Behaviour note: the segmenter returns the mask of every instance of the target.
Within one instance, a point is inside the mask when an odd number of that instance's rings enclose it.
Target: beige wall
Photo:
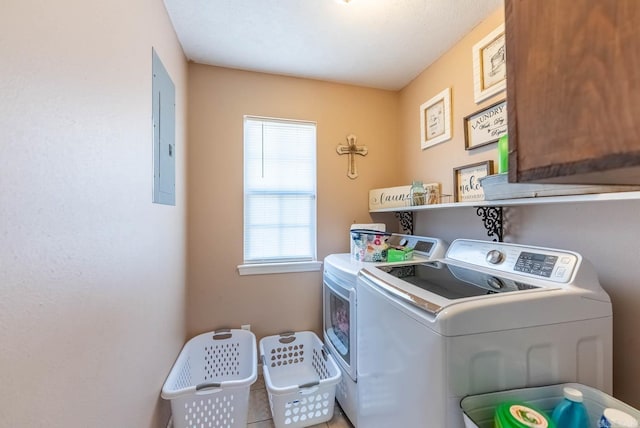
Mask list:
[[[0,327],[1,427],[165,427],[168,416],[168,404],[158,397],[163,381],[187,336],[224,326],[250,324],[259,337],[284,330],[321,329],[321,272],[239,277],[236,267],[242,261],[242,116],[246,114],[313,120],[318,122],[318,257],[348,250],[348,224],[368,221],[367,192],[372,188],[407,184],[413,179],[442,182],[444,193],[451,193],[452,167],[496,158],[495,146],[465,152],[461,118],[503,97],[504,93],[475,106],[472,95],[471,46],[503,20],[499,10],[399,93],[204,66],[186,63],[160,0],[96,3],[67,0],[50,5],[39,2],[10,0],[0,15],[4,37],[0,39],[0,124],[2,128],[0,167]],[[634,333],[640,301],[637,201],[512,208],[507,209],[506,241],[578,250],[594,263],[614,305],[614,388],[617,397],[640,408],[640,364],[634,356],[640,351],[640,339]],[[177,206],[151,205],[151,46],[155,47],[177,87]],[[420,151],[418,106],[447,86],[453,88],[453,140]],[[417,213],[416,233],[452,240],[458,237],[487,238],[473,210],[457,209]],[[347,158],[336,154],[335,147],[351,132],[369,149],[369,156],[357,159],[360,177],[352,181],[346,176]],[[189,296],[185,295],[185,252],[188,256]],[[392,215],[376,215],[391,228],[397,227]],[[186,150],[186,127],[190,135]]]
[[[582,254],[594,264],[602,285],[612,298],[614,317],[614,393],[616,397],[640,409],[640,363],[637,356],[640,352],[640,338],[634,330],[640,323],[640,251],[638,246],[640,201],[615,202],[577,203],[547,206],[510,207],[506,209],[505,241],[574,250]],[[452,192],[452,167],[492,159],[497,162],[496,144],[468,152],[464,150],[463,117],[506,96],[503,92],[477,106],[473,101],[473,85],[471,51],[475,43],[503,22],[503,12],[499,9],[438,61],[426,70],[400,93],[400,134],[402,138],[401,161],[404,181],[408,182],[414,177],[443,183],[444,192]],[[440,237],[449,241],[459,237],[489,240],[480,221],[471,207],[418,212],[415,217],[415,233]],[[448,85],[453,89],[453,139],[421,152],[419,141],[419,106]],[[375,219],[394,220],[390,215],[374,215]]]
[[[497,167],[497,152],[494,145],[482,147],[469,151],[465,150],[463,118],[468,115],[505,97],[504,92],[484,101],[479,106],[473,101],[472,46],[504,21],[504,14],[501,7],[493,13],[484,21],[477,26],[452,49],[447,52],[399,93],[399,114],[401,150],[400,154],[402,167],[398,169],[405,183],[410,183],[414,179],[421,179],[425,182],[441,182],[443,194],[453,195],[452,179],[454,167],[490,160],[494,160],[494,166]],[[452,124],[452,139],[421,151],[420,138],[420,106],[446,88],[451,88]]]
[[[243,276],[239,276],[236,266],[242,263],[243,133],[243,114],[317,121],[318,195],[318,258],[337,252],[347,252],[349,243],[348,229],[351,223],[371,222],[368,212],[368,190],[396,182],[397,146],[397,93],[337,84],[189,64],[189,141],[190,147],[188,179],[189,195],[189,245],[188,252],[189,274],[188,329],[190,335],[224,326],[238,327],[242,324],[251,324],[258,338],[287,330],[313,330],[320,334],[321,310],[321,272]],[[360,176],[354,180],[347,178],[347,157],[336,154],[337,145],[346,143],[346,136],[351,133],[358,137],[357,143],[369,147],[368,156],[356,158]]]
[[[0,129],[0,238],[0,427],[166,427],[169,406],[159,398],[160,389],[185,339],[185,168],[186,62],[160,0],[116,0],[107,2],[10,0],[3,3],[0,19]],[[152,205],[151,48],[155,47],[176,85],[177,113],[177,206]]]

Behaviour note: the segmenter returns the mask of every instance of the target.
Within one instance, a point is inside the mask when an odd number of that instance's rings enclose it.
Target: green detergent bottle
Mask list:
[[[499,138],[498,143],[498,173],[506,173],[508,170],[508,134],[504,134]]]
[[[506,402],[499,405],[496,409],[494,416],[494,428],[556,428],[556,424],[542,411],[531,405],[521,402]]]

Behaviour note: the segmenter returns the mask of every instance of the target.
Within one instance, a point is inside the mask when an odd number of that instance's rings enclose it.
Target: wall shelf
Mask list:
[[[495,236],[494,241],[502,242],[504,234],[503,227],[503,207],[518,206],[588,202],[632,200],[640,200],[640,191],[623,192],[590,194],[559,196],[551,196],[471,202],[463,202],[389,208],[370,210],[370,213],[394,213],[399,222],[403,233],[412,234],[414,222],[413,213],[428,210],[454,208],[476,208],[476,213],[481,219],[489,237]]]
[[[485,201],[448,203],[416,206],[398,207],[370,210],[370,213],[397,212],[413,212],[437,209],[472,207],[501,207],[569,203],[608,201],[631,200],[640,200],[640,191],[590,194],[560,196],[552,196],[525,198]]]

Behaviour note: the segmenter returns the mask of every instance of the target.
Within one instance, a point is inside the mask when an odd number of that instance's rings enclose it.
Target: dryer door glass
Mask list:
[[[355,284],[342,283],[338,278],[325,271],[323,290],[323,325],[325,343],[335,360],[354,381],[357,375],[356,366],[356,301]]]
[[[345,361],[350,361],[350,319],[351,317],[349,301],[328,289],[328,321],[329,325],[325,327],[329,338],[337,351],[338,351]]]

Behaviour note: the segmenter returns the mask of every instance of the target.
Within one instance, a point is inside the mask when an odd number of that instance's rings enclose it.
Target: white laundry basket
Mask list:
[[[250,386],[257,379],[257,356],[255,335],[248,330],[232,329],[224,329],[198,335],[187,342],[180,353],[163,386],[161,395],[164,399],[171,400],[174,428],[246,428]]]
[[[335,389],[341,378],[341,373],[332,357],[326,350],[322,342],[313,332],[297,332],[265,337],[260,340],[260,353],[263,364],[264,377],[274,424],[278,428],[294,428],[305,427],[327,421],[332,418],[335,404]]]

